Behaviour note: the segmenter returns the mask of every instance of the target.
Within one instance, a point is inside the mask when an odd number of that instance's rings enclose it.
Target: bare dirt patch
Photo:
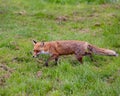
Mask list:
[[[83,33],[87,33],[90,32],[90,29],[88,28],[84,29],[79,30],[79,32]]]
[[[2,64],[0,64],[0,70],[2,70],[6,72],[1,76],[0,77],[0,86],[3,86],[5,84],[6,80],[6,79],[10,78],[10,77],[14,70],[10,68],[6,65]]]
[[[24,10],[17,12],[15,12],[15,14],[22,15],[26,15],[28,13]]]
[[[36,74],[36,77],[39,78],[42,76],[42,71],[38,71]]]
[[[56,21],[59,23],[64,22],[68,20],[68,16],[60,16],[56,18]]]
[[[5,65],[1,64],[0,63],[0,68],[4,70],[9,72],[10,73],[14,72],[12,71],[14,70]]]
[[[107,4],[103,4],[101,5],[102,7],[100,8],[106,8],[104,9],[109,8],[113,5]]]
[[[98,22],[94,24],[94,26],[99,27],[101,26],[101,23]]]

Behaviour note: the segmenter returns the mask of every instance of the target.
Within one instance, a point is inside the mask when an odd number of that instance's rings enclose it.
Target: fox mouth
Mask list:
[[[38,56],[33,56],[33,58],[36,58]]]
[[[33,58],[36,58],[40,55],[38,54],[34,56],[33,54]]]
[[[36,58],[42,53],[40,52],[35,55],[33,55],[33,58]]]

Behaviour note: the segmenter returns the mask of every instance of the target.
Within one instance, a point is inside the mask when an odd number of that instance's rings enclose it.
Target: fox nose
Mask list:
[[[37,57],[33,55],[33,58],[35,58]]]

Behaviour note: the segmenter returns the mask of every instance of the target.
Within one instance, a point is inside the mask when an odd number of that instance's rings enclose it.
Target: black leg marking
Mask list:
[[[55,59],[55,65],[57,65],[58,61],[58,57],[56,58]]]

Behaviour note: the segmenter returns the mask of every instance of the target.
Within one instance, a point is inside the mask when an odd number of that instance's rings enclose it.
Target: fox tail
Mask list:
[[[103,48],[99,48],[93,45],[89,44],[88,46],[88,50],[93,53],[101,55],[112,56],[116,56],[117,58],[118,55],[115,51]]]

